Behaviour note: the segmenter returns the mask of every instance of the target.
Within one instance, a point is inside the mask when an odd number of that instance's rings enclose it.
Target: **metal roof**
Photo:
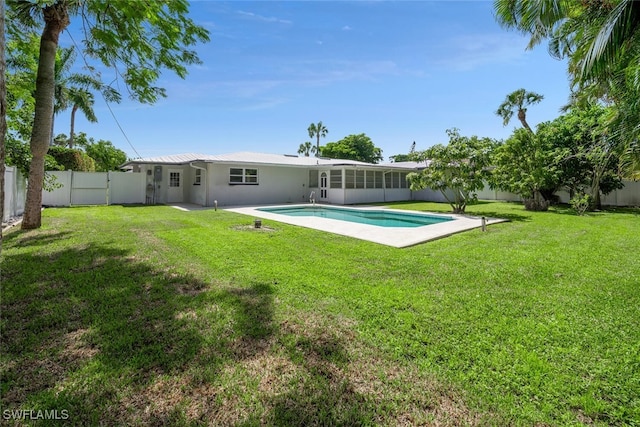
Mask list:
[[[122,166],[137,164],[187,164],[193,162],[233,163],[268,164],[272,165],[303,166],[309,167],[314,166],[362,166],[382,168],[414,169],[420,166],[414,162],[391,163],[383,164],[375,164],[351,160],[322,158],[291,155],[248,152],[233,153],[218,155],[213,155],[190,153],[135,159],[129,161]]]

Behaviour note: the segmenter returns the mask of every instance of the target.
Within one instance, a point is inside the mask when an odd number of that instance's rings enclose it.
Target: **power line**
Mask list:
[[[143,158],[137,151],[129,139],[124,130],[120,124],[104,94],[102,91],[99,91],[106,105],[116,124],[127,142],[133,151],[137,156],[137,158]],[[76,48],[80,53],[83,61],[86,67],[93,76],[101,80],[100,76],[98,75],[88,63],[85,56],[83,51],[79,48],[73,37],[69,31],[65,29],[65,31],[69,36],[72,42]]]

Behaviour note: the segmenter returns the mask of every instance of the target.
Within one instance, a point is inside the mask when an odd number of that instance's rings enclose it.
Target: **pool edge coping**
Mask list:
[[[417,227],[385,227],[310,216],[295,217],[258,210],[262,208],[278,208],[309,207],[307,203],[298,203],[294,204],[278,204],[231,207],[223,208],[228,211],[255,217],[341,235],[397,248],[405,248],[440,239],[459,233],[482,227],[482,217],[465,214],[437,213],[389,208],[385,206],[373,206],[369,205],[349,206],[318,204],[319,207],[329,207],[339,209],[374,210],[383,210],[399,213],[451,217],[451,221]],[[486,217],[485,224],[490,225],[509,221],[506,219]]]

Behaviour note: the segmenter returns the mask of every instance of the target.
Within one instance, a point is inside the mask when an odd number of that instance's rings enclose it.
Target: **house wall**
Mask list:
[[[283,167],[249,164],[213,164],[211,168],[211,172],[207,178],[209,186],[208,190],[210,202],[216,200],[219,206],[290,203],[298,203],[308,201],[309,190],[308,185],[308,168]],[[258,170],[258,185],[244,184],[229,184],[230,168],[252,168]]]
[[[196,174],[198,169],[190,166],[185,173],[186,178],[184,182],[185,186],[187,200],[188,202],[204,206],[208,206],[212,204],[207,201],[206,195],[207,179],[208,173],[207,164],[203,162],[195,162],[194,166],[206,169],[201,172],[201,178],[200,185],[196,185]]]
[[[178,197],[177,201],[173,200],[174,203],[190,202],[191,192],[190,188],[193,184],[193,169],[187,165],[158,165],[149,164],[145,165],[140,165],[140,173],[145,176],[145,203],[150,204],[164,204],[169,203],[169,186],[170,172],[175,171],[180,171],[182,180],[180,190],[174,191],[174,198]],[[156,179],[155,170],[156,165],[161,167],[160,180]]]
[[[327,192],[327,198],[326,202],[331,204],[344,205],[345,203],[345,190],[343,189],[333,189],[329,188]]]
[[[385,189],[345,189],[344,192],[343,204],[351,204],[374,203],[382,202],[403,201],[412,200],[411,189],[391,189],[387,188]]]

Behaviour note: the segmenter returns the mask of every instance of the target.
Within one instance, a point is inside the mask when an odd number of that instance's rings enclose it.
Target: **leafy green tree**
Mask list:
[[[504,102],[497,109],[496,114],[502,118],[504,126],[508,125],[514,113],[517,112],[517,116],[523,127],[529,131],[533,132],[526,120],[527,107],[530,105],[536,104],[542,101],[543,95],[527,91],[525,89],[521,88],[507,95]]]
[[[35,89],[35,77],[37,70],[39,43],[38,37],[34,35],[20,35],[14,25],[7,25],[8,38],[6,44],[6,52],[7,68],[6,72],[7,98],[6,112],[7,126],[7,137],[25,143],[29,140],[33,125],[34,108],[35,104],[33,93]]]
[[[96,171],[117,171],[121,165],[127,161],[127,156],[125,152],[117,148],[109,141],[101,140],[95,142],[91,142],[86,148],[86,153],[95,160],[95,167]]]
[[[321,147],[321,156],[340,159],[348,159],[371,163],[377,163],[383,159],[381,149],[375,146],[371,139],[363,133],[355,135],[350,135],[337,142],[331,142]]]
[[[412,161],[414,156],[411,154],[396,154],[398,155],[389,156],[389,160],[394,163],[403,162],[407,162]]]
[[[305,154],[303,155],[309,158],[310,154],[314,154],[318,151],[316,149],[311,142],[308,141],[301,144],[300,145],[298,150],[298,154]]]
[[[474,136],[469,137],[461,136],[456,128],[447,130],[449,141],[448,145],[439,144],[417,154],[417,160],[427,162],[427,167],[420,172],[410,173],[407,177],[411,190],[419,190],[427,188],[440,191],[452,208],[454,213],[464,213],[467,205],[477,199],[477,191],[484,188],[485,180],[489,175],[489,168],[491,164],[492,152],[497,143],[493,139]]]
[[[547,210],[552,200],[548,197],[559,187],[562,170],[558,167],[559,160],[565,156],[565,151],[553,147],[550,142],[525,129],[521,128],[515,130],[512,136],[495,149],[492,174],[490,180],[491,186],[520,195],[524,200],[526,210]]]
[[[54,158],[58,165],[62,166],[58,169],[88,172],[96,172],[96,165],[94,159],[90,157],[87,153],[79,149],[73,149],[61,146],[51,146],[47,154]],[[54,168],[55,170],[59,168]]]
[[[413,161],[415,157],[415,153],[416,143],[414,140],[408,154],[399,154],[388,157],[391,162],[406,162]]]
[[[622,187],[618,169],[618,159],[621,153],[614,151],[618,148],[607,142],[610,138],[607,129],[608,120],[611,109],[597,105],[582,109],[574,109],[552,121],[543,123],[538,126],[536,134],[558,153],[556,162],[560,171],[559,184],[568,190],[572,199],[577,194],[588,194],[595,207],[599,205],[600,193],[607,194],[614,190]]]
[[[208,32],[188,18],[188,0],[170,0],[162,2],[140,2],[101,0],[82,2],[70,0],[7,0],[12,23],[23,25],[23,34],[41,29],[39,58],[35,94],[35,112],[30,144],[32,156],[30,167],[25,211],[22,224],[23,229],[38,228],[41,224],[41,205],[44,174],[44,161],[51,138],[51,123],[53,115],[55,94],[55,62],[59,36],[70,23],[73,16],[82,20],[82,26],[86,31],[83,42],[85,56],[98,60],[111,69],[118,70],[118,76],[127,87],[132,97],[140,102],[151,103],[166,95],[165,90],[154,85],[163,69],[169,69],[184,78],[188,72],[186,66],[199,62],[196,52],[187,49],[198,42],[208,40]]]
[[[12,166],[16,166],[24,176],[28,176],[31,159],[31,153],[28,141],[32,131],[35,107],[35,102],[33,95],[35,88],[35,77],[37,70],[40,40],[35,34],[20,34],[15,25],[9,25],[5,27],[9,36],[6,42],[7,67],[6,74],[7,96],[6,115],[7,131],[5,137],[5,164]],[[48,153],[45,157],[45,167],[47,171],[64,169]],[[57,186],[55,177],[46,173],[43,185],[45,190],[51,190]]]
[[[320,155],[320,137],[326,137],[328,130],[323,124],[321,120],[317,124],[311,123],[308,128],[308,133],[310,138],[316,138],[316,146],[315,150],[316,156]]]
[[[549,52],[556,58],[568,58],[568,70],[574,92],[573,101],[579,103],[599,101],[613,105],[612,118],[608,126],[609,136],[600,151],[611,151],[605,145],[618,145],[613,151],[622,153],[619,166],[628,178],[640,176],[640,147],[637,143],[640,133],[640,79],[640,2],[629,0],[595,1],[550,0],[540,1],[516,0],[495,0],[494,5],[496,18],[503,27],[517,30],[530,36],[529,49],[545,40],[549,39]]]

